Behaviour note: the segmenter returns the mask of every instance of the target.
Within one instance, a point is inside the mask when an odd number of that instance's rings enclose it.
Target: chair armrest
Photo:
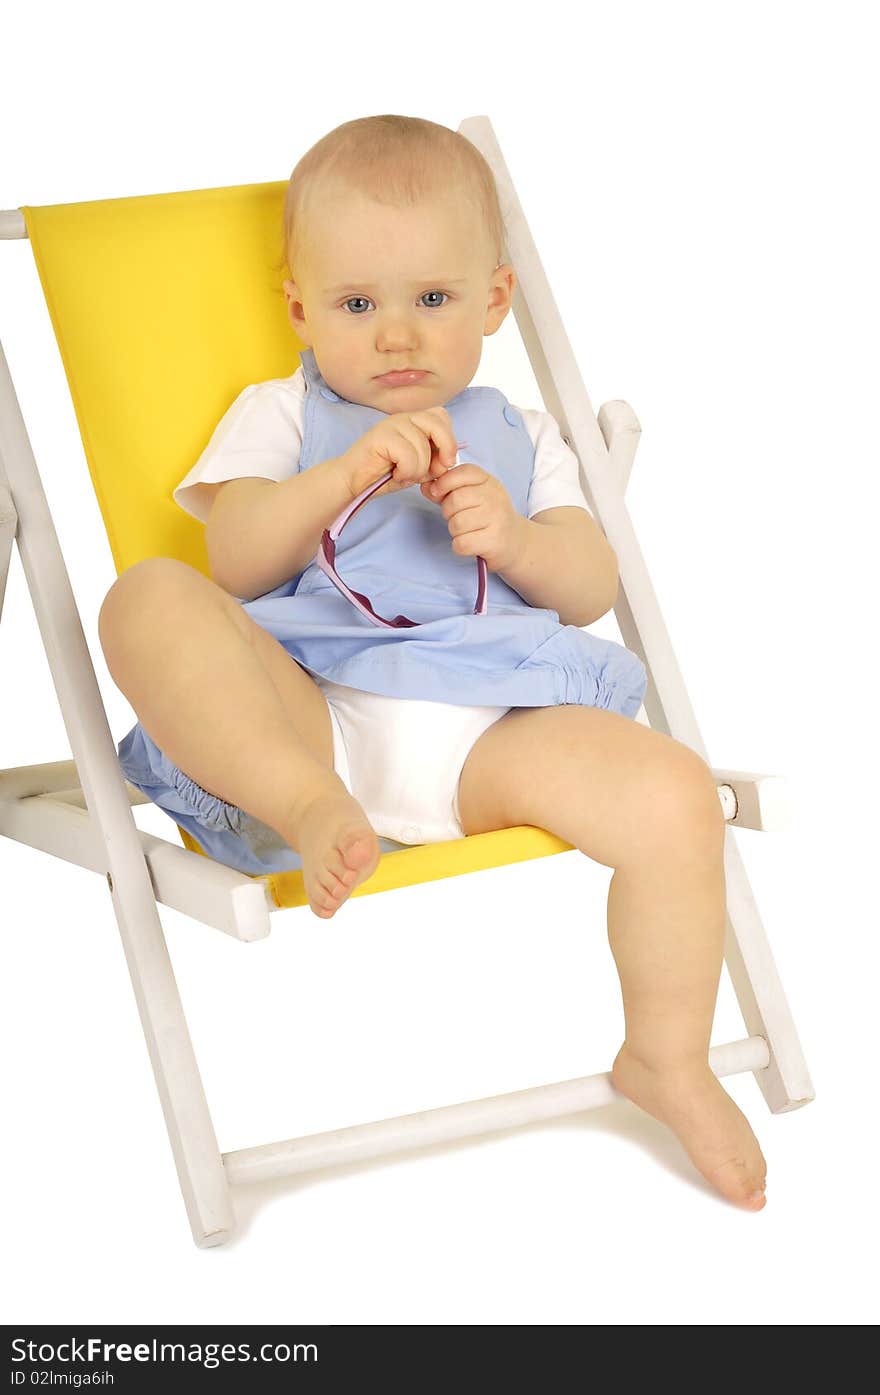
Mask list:
[[[597,420],[607,448],[612,468],[622,494],[625,494],[641,432],[641,426],[632,407],[625,400],[619,399],[604,403],[598,413]]]
[[[791,820],[791,805],[788,785],[784,777],[747,772],[713,769],[712,773],[717,785],[732,790],[736,805],[736,813],[726,821],[737,827],[743,827],[763,831],[775,831],[785,827]]]

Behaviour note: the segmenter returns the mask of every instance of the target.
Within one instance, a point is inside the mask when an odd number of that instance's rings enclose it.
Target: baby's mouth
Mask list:
[[[406,386],[420,382],[428,375],[426,370],[405,370],[401,371],[392,371],[378,377],[378,381],[387,385],[396,386]]]

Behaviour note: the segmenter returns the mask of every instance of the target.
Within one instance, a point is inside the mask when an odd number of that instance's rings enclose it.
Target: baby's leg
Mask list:
[[[373,873],[380,857],[378,841],[362,809],[333,770],[331,725],[325,697],[316,684],[269,633],[254,623],[234,599],[195,569],[172,558],[149,558],[123,572],[108,592],[99,615],[99,638],[112,678],[128,699],[146,731],[170,759],[203,789],[271,825],[301,855],[305,888],[314,914],[329,919],[357,885]]]
[[[710,1070],[708,1052],[723,955],[726,907],[723,861],[724,820],[714,781],[706,763],[686,745],[630,719],[601,709],[569,705],[546,708],[514,708],[478,738],[463,768],[458,793],[462,825],[467,835],[526,823],[548,829],[602,864],[615,868],[608,895],[608,935],[621,981],[626,1037],[612,1068],[612,1081],[621,1092],[674,1129],[696,1166],[727,1198],[760,1210],[767,1166],[747,1120]]]

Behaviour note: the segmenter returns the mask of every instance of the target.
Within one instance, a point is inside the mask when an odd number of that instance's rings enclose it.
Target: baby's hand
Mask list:
[[[420,484],[420,490],[424,497],[433,500],[437,497],[431,493],[431,486],[451,469],[461,467],[454,464],[457,453],[457,448],[451,462],[447,464],[442,456],[432,455],[429,478]]]
[[[457,446],[450,416],[443,407],[435,407],[418,412],[394,414],[378,422],[346,451],[342,459],[353,499],[391,468],[393,477],[372,497],[376,497],[431,479],[433,466],[439,471],[455,462]]]
[[[516,510],[505,487],[498,479],[475,464],[462,464],[450,469],[440,468],[435,479],[420,486],[426,497],[438,503],[447,521],[453,549],[459,556],[482,556],[491,572],[503,571],[514,565],[525,546],[525,520]]]

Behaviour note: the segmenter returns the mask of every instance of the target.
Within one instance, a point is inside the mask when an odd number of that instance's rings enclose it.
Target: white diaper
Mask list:
[[[423,844],[464,838],[457,798],[458,781],[467,756],[479,736],[510,709],[506,706],[469,706],[381,695],[342,685],[313,672],[309,673],[327,698],[333,733],[334,771],[362,806],[376,834],[402,844]]]

